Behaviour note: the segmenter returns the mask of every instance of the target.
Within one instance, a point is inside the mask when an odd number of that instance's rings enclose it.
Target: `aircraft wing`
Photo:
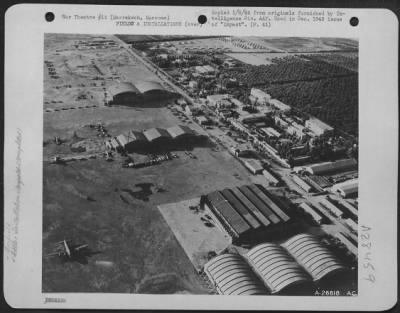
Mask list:
[[[54,252],[47,254],[47,256],[56,256],[60,255],[60,252]]]
[[[64,240],[62,241],[56,242],[55,245],[57,245],[64,244]],[[70,243],[70,240],[65,240],[65,242]]]
[[[78,251],[87,247],[88,247],[88,244],[83,244],[85,245],[81,245],[77,247],[74,247],[74,250]]]

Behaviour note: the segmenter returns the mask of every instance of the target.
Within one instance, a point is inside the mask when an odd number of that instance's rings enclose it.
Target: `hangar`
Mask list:
[[[263,284],[250,267],[242,256],[238,254],[222,254],[222,255],[215,257],[204,266],[204,271],[211,281],[214,283],[218,293],[224,295],[265,295],[269,293]]]
[[[147,103],[151,102],[164,100],[169,98],[173,96],[173,93],[168,92],[161,84],[155,81],[141,81],[136,83],[128,82],[121,82],[117,84],[112,85],[108,87],[108,94],[111,99],[107,104],[114,105],[128,105],[133,106],[139,104]]]
[[[329,249],[324,246],[313,236],[309,234],[300,234],[291,238],[282,245],[312,277],[314,281],[318,281],[326,277],[334,275],[335,273],[348,270]]]
[[[151,128],[142,132],[134,130],[131,130],[126,133],[117,136],[107,141],[106,144],[107,148],[117,151],[124,151],[131,152],[146,149],[154,149],[152,148],[162,149],[167,147],[171,148],[175,148],[184,143],[193,143],[205,139],[206,137],[197,133],[196,131],[189,127],[184,125],[177,125],[167,129],[161,128]]]
[[[141,94],[144,101],[147,102],[157,101],[162,100],[169,96],[169,94],[161,84],[157,82],[153,81],[141,81],[135,84],[135,85]]]
[[[108,88],[108,92],[109,94],[112,98],[111,104],[129,105],[133,105],[139,102],[141,99],[140,91],[136,88],[136,86],[129,82],[124,82],[117,84],[113,85]]]
[[[309,286],[312,285],[312,280],[309,274],[296,262],[292,256],[279,245],[271,243],[264,243],[255,247],[248,252],[246,256],[257,274],[261,277],[271,292],[273,294],[288,291],[291,287],[299,285]]]
[[[287,227],[289,223],[294,223],[294,220],[289,217],[279,205],[277,205],[267,190],[260,185],[252,184],[219,191],[215,191],[201,197],[200,204],[213,215],[221,230],[225,232],[235,244],[258,242],[267,236],[272,237],[294,227]]]
[[[222,254],[208,261],[204,266],[204,272],[215,286],[219,294],[228,295],[285,294],[297,295],[312,294],[317,287],[335,284],[334,279],[340,278],[344,274],[348,276],[349,268],[342,264],[337,257],[314,236],[307,234],[299,234],[292,237],[282,244],[270,243],[262,243],[252,248],[245,255],[230,253]]]
[[[148,141],[148,142],[155,143],[161,143],[171,139],[171,137],[169,133],[164,129],[160,128],[150,128],[152,129],[145,130],[143,133],[143,134]]]
[[[166,129],[167,133],[168,132],[172,139],[184,143],[190,141],[191,141],[199,135],[191,128],[187,126],[183,125],[177,125]]]

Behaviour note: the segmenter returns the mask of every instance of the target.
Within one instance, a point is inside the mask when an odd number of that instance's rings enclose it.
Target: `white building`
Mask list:
[[[189,87],[194,89],[195,88],[199,87],[198,86],[198,85],[197,81],[190,81],[189,83]]]
[[[254,159],[250,159],[245,161],[244,160],[244,164],[249,170],[249,171],[255,175],[260,174],[262,173],[264,169],[259,160]]]
[[[334,128],[327,124],[316,118],[313,117],[311,118],[305,122],[305,126],[312,131],[315,135],[320,136],[327,133],[327,134],[331,133],[334,129]]]
[[[290,109],[292,108],[288,105],[276,99],[270,99],[268,102],[269,104],[279,110],[284,112],[292,110]]]
[[[267,127],[265,128],[261,128],[261,130],[267,137],[272,138],[279,138],[281,137],[281,133],[279,132],[275,129],[271,127]]]
[[[319,224],[321,224],[323,220],[323,217],[318,213],[308,204],[304,202],[299,205],[306,213],[310,214],[313,219]]]
[[[358,178],[354,179],[353,179],[340,183],[336,184],[333,186],[332,187],[332,191],[339,193],[342,197],[346,198],[358,194]]]
[[[252,88],[250,94],[256,101],[259,104],[266,104],[271,98],[271,96],[267,93],[261,90],[256,88]]]
[[[228,94],[216,94],[214,95],[208,95],[207,97],[208,105],[216,107],[228,107],[226,106],[227,102],[225,101],[229,101],[233,107],[233,104],[231,103],[229,98],[230,98]]]
[[[288,126],[286,132],[292,135],[298,136],[296,137],[301,138],[305,135],[304,131],[305,127],[297,123],[292,123],[292,124]]]
[[[195,66],[195,70],[197,73],[205,75],[206,74],[214,74],[215,72],[215,68],[213,68],[213,67],[209,65],[204,65],[206,66]]]

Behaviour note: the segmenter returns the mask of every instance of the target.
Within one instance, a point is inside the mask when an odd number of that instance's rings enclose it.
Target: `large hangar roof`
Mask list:
[[[291,238],[282,245],[296,260],[302,266],[309,272],[315,281],[319,280],[338,271],[343,271],[348,269],[337,259],[337,257],[318,241],[314,236],[307,234],[300,234]]]
[[[130,130],[127,134],[127,136],[130,142],[135,141],[146,141],[146,138],[143,133],[138,131],[132,130]]]
[[[140,92],[132,83],[128,82],[121,82],[121,83],[113,85],[111,85],[108,89],[108,90],[112,96],[117,96],[115,95],[126,93],[130,93],[139,94]]]
[[[212,259],[212,260],[205,264],[204,269],[206,273],[215,284],[219,293],[225,295],[264,295],[268,294],[268,291],[252,270],[248,263],[244,260],[242,256],[235,254],[223,254]]]
[[[189,136],[196,135],[195,131],[189,127],[184,125],[179,125],[168,128],[167,127],[167,131],[171,136],[172,138],[176,138],[185,136]]]
[[[294,285],[311,282],[312,280],[308,273],[279,245],[270,243],[267,243],[256,246],[247,253],[248,258],[256,272],[262,277],[265,283],[271,291],[271,293],[276,293]]]
[[[159,128],[151,128],[143,132],[143,134],[147,139],[150,142],[154,142],[152,141],[158,140],[162,138],[169,139],[171,138],[171,136],[165,129]]]
[[[160,83],[153,81],[140,81],[135,84],[135,85],[138,90],[142,93],[144,93],[157,90],[160,91],[165,91],[165,89]]]
[[[242,234],[250,229],[250,227],[247,223],[229,203],[223,196],[220,192],[216,191],[207,195],[208,199],[211,203],[219,212],[223,217],[235,231],[238,235]]]

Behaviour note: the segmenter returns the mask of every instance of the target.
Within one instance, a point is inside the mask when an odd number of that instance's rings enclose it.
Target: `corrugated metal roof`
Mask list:
[[[228,200],[231,205],[246,221],[253,228],[258,228],[261,226],[259,222],[252,216],[246,207],[244,207],[242,203],[233,195],[229,189],[225,189],[221,191],[222,195]]]
[[[268,290],[252,270],[250,266],[243,257],[237,254],[223,254],[212,259],[212,260],[205,264],[204,270],[208,277],[214,282],[219,293],[225,295],[252,295],[261,294],[265,295],[268,294]]]
[[[280,220],[278,216],[264,203],[247,187],[249,186],[243,186],[239,187],[239,189],[257,208],[259,211],[263,213],[265,217],[269,219],[273,224],[276,224],[280,222]]]
[[[334,254],[319,242],[314,236],[307,234],[299,234],[286,241],[282,246],[286,248],[291,255],[310,273],[314,280],[319,280],[323,278],[327,275],[339,271],[343,271],[347,269]]]
[[[226,219],[229,224],[239,235],[249,230],[250,226],[247,223],[235,210],[223,196],[220,192],[216,191],[207,195],[207,197],[216,210]]]
[[[253,213],[260,222],[265,226],[267,226],[271,224],[271,222],[257,209],[255,205],[248,200],[245,195],[241,193],[239,189],[236,187],[234,188],[231,189],[231,190],[236,197],[244,204],[249,211]]]
[[[272,200],[270,196],[266,194],[266,190],[261,190],[258,186],[253,184],[254,185],[249,185],[249,188],[265,203],[285,222],[289,220],[289,216],[285,214],[279,206]]]
[[[272,293],[276,293],[296,284],[312,282],[312,279],[305,270],[296,262],[294,258],[287,253],[281,246],[274,244],[267,243],[256,246],[247,253],[247,256],[256,272],[263,278],[264,282],[268,287]]]

